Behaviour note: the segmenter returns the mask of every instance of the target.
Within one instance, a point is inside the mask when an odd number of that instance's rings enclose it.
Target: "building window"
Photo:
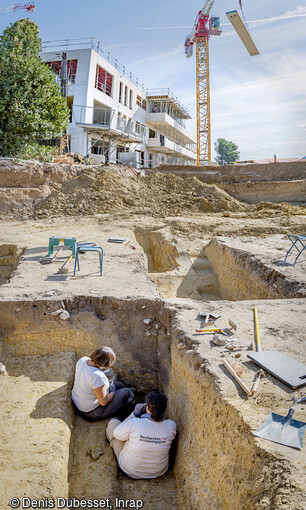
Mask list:
[[[106,71],[101,66],[97,65],[96,69],[95,88],[96,88],[102,92],[109,96],[112,96],[112,88],[113,76]]]
[[[133,92],[134,91],[130,90],[129,101],[129,108],[132,109],[133,109]]]
[[[75,83],[76,76],[77,70],[77,66],[78,60],[76,59],[74,60],[68,60],[67,63],[67,78],[71,83]],[[45,64],[49,66],[49,68],[53,71],[58,75],[59,75],[61,67],[61,61],[62,60],[58,61],[45,62]]]
[[[129,87],[125,86],[124,101],[124,105],[127,106],[128,94],[128,88]]]
[[[119,87],[119,102],[122,103],[122,92],[123,84],[124,83],[120,82]]]
[[[149,138],[155,138],[156,136],[156,132],[154,130],[150,129],[149,130]]]
[[[145,110],[147,109],[147,103],[145,99],[143,99],[138,95],[137,94],[136,104]]]
[[[152,168],[153,156],[151,153],[148,154],[149,158],[149,168]]]
[[[67,99],[67,103],[69,110],[69,121],[71,124],[72,120],[73,104],[73,96],[68,96]]]
[[[146,126],[137,121],[136,121],[135,125],[135,129],[136,133],[140,135],[140,136],[144,136],[145,132]]]

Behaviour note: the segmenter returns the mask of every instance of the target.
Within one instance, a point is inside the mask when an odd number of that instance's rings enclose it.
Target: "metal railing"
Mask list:
[[[97,41],[97,38],[91,37],[92,38],[74,39],[70,39],[50,41],[42,41],[42,52],[53,51],[61,49],[61,51],[77,49],[93,49],[112,65],[123,75],[127,78],[138,87],[146,94],[147,90],[144,86],[145,85],[140,83],[139,79],[135,76],[123,65],[106,49],[101,45],[100,41]]]
[[[138,139],[143,140],[145,136],[146,127],[132,120],[128,121],[118,114],[112,109],[102,108],[94,106],[93,107],[78,105],[74,105],[72,118],[73,122],[85,125],[94,125],[108,130],[112,129],[119,132],[122,136],[126,135],[130,135]]]
[[[123,133],[124,134],[131,135],[144,141],[146,128],[138,123],[135,122],[135,121],[123,119],[121,116],[117,115],[117,129]]]
[[[108,128],[110,127],[114,114],[114,110],[110,109],[95,107],[91,107],[79,105],[73,105],[73,114],[72,119],[77,123],[92,125],[99,125]]]
[[[179,100],[172,92],[169,88],[154,88],[156,89],[151,89],[147,90],[147,98],[149,102],[154,100],[155,97],[157,101],[162,97],[166,98],[168,97],[187,118],[191,118],[188,110]]]

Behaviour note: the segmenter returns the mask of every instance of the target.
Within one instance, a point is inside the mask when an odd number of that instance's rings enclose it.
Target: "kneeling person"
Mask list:
[[[147,405],[136,404],[134,413],[121,423],[118,419],[114,418],[109,421],[106,432],[107,438],[110,442],[116,456],[120,468],[129,476],[136,479],[144,479],[155,478],[163,475],[167,471],[169,464],[169,452],[172,442],[176,435],[176,424],[171,419],[163,419],[167,403],[167,398],[164,393],[152,391],[147,396]]]
[[[89,357],[85,356],[78,360],[76,367],[74,385],[72,391],[72,400],[77,412],[85,419],[92,422],[102,420],[114,416],[124,419],[131,413],[135,405],[135,399],[133,393],[129,388],[125,388],[123,383],[116,381],[111,386],[103,370],[112,366],[116,357],[111,347],[103,346],[96,349]]]

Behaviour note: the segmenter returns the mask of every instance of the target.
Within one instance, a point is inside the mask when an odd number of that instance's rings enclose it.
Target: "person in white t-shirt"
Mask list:
[[[172,442],[176,435],[176,423],[169,419],[164,419],[164,415],[167,403],[167,398],[165,394],[161,392],[153,391],[148,394],[146,400],[147,404],[137,404],[134,411],[126,420],[121,423],[118,419],[114,418],[109,421],[106,431],[106,436],[112,447],[116,456],[119,466],[123,472],[132,478],[137,479],[146,479],[155,478],[163,475],[167,471],[169,464],[169,452]]]
[[[96,349],[89,357],[85,356],[78,360],[76,365],[74,385],[72,391],[72,400],[75,408],[78,414],[88,421],[98,421],[109,417],[114,416],[124,419],[130,414],[135,405],[135,399],[133,393],[129,388],[125,388],[123,383],[116,381],[110,386],[109,382],[103,370],[112,366],[116,358],[115,354],[111,348],[106,346],[103,346]]]

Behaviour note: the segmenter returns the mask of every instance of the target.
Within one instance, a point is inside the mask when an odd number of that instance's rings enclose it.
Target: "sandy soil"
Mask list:
[[[52,193],[42,202],[11,209],[11,219],[3,216],[0,222],[0,245],[13,245],[24,254],[17,266],[7,263],[13,272],[0,287],[0,300],[14,303],[18,314],[17,302],[45,300],[50,314],[67,299],[110,296],[122,300],[153,300],[175,312],[174,328],[184,356],[199,359],[201,370],[212,375],[225,403],[231,406],[245,422],[247,434],[257,428],[271,411],[286,415],[293,391],[270,375],[265,377],[254,397],[248,398],[221,364],[225,354],[236,359],[244,368],[246,384],[252,385],[257,368],[250,363],[244,350],[232,354],[212,344],[212,335],[195,336],[195,330],[199,324],[197,313],[207,310],[221,314],[220,325],[227,326],[229,318],[238,325],[237,336],[242,344],[251,345],[253,337],[252,307],[257,304],[264,349],[278,350],[305,364],[306,299],[286,298],[286,289],[296,283],[301,292],[306,292],[306,251],[295,266],[276,266],[275,261],[283,259],[290,244],[286,234],[306,232],[306,220],[303,208],[285,204],[262,203],[251,205],[240,202],[213,184],[204,184],[194,177],[185,180],[177,176],[151,175],[145,181],[115,173],[101,174],[98,170],[88,169],[80,175],[75,174],[63,182],[51,183]],[[284,282],[282,299],[260,299],[259,293],[244,300],[232,301],[222,299],[222,278],[212,260],[206,261],[205,250],[213,238],[230,250],[233,264],[239,260],[237,253],[244,252],[250,255],[250,271],[263,268],[258,278],[266,279],[266,288],[272,287],[276,272],[278,280]],[[36,400],[70,382],[71,366],[64,379],[47,375],[48,385],[35,384],[32,391],[31,381],[36,380],[29,367],[28,382],[18,368],[20,360],[13,358],[8,361],[10,385],[6,375],[0,377],[0,382],[8,388],[6,397],[2,392],[2,408],[5,412],[10,402],[14,402],[11,412],[26,416],[26,424],[16,423],[16,433],[33,425],[32,415]],[[73,277],[73,263],[66,275],[57,273],[69,252],[62,251],[58,259],[49,265],[40,265],[39,259],[47,253],[48,239],[50,235],[75,236],[78,241],[91,241],[104,248],[103,277],[99,276],[98,255],[94,253],[81,255],[79,272]],[[301,510],[301,495],[306,466],[305,450],[297,451],[262,440],[255,440],[261,450],[288,464],[295,483],[282,491],[272,508]],[[86,479],[78,486],[77,477],[90,442],[97,449],[97,435],[93,428],[89,437],[85,424],[75,422],[81,433],[74,438],[81,448],[82,460],[75,457],[70,476],[70,495],[87,494]],[[120,475],[116,481],[108,475],[108,494],[149,494],[151,487],[137,486]],[[22,470],[23,456],[8,438],[8,426],[0,427],[0,441],[9,445],[2,456],[12,449]],[[166,508],[175,508],[173,477],[165,480],[164,490],[170,502]],[[20,384],[25,384],[32,395],[27,410],[18,398]],[[96,471],[98,464],[88,465],[88,485],[93,481],[96,488],[99,475],[90,475],[91,470]],[[158,487],[155,483],[152,495],[154,502],[148,508],[161,508],[162,502],[157,499]],[[26,476],[20,480],[30,490],[37,490],[38,478],[33,482]],[[196,286],[200,278],[209,281],[211,295]],[[295,418],[306,421],[305,406],[299,406]],[[108,239],[115,236],[126,237],[126,242],[119,244],[109,243]],[[64,439],[69,443],[70,425],[63,426]],[[115,468],[113,459],[108,458],[107,464],[112,474]],[[219,509],[212,495],[209,508]],[[12,466],[7,471],[7,480],[12,477]],[[222,503],[220,508],[237,509]],[[299,396],[305,396],[305,388],[298,391]],[[60,374],[62,364],[54,362]],[[69,491],[67,485],[61,488],[59,480],[59,490]],[[89,440],[82,445],[83,434]],[[297,492],[296,499],[292,488],[295,484]],[[35,415],[35,427],[40,427]],[[246,275],[245,288],[249,284]],[[209,298],[217,290],[213,300]],[[6,264],[3,256],[2,267]]]

